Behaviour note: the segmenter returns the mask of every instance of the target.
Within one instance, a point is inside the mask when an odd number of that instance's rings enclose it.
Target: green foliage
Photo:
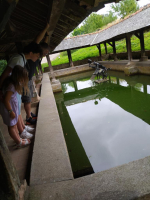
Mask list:
[[[4,70],[5,69],[7,65],[7,61],[5,60],[0,60],[0,76]]]
[[[137,11],[138,9],[139,11],[139,7],[137,2],[135,1],[137,0],[124,0],[120,1],[120,2],[116,4],[112,4],[111,8],[114,10],[114,13],[115,11],[118,15],[119,16],[122,18],[124,18],[124,17]]]
[[[84,31],[84,33],[91,33],[97,30],[97,29],[102,27],[103,25],[103,16],[101,15],[95,14],[97,13],[93,13],[88,17],[87,17],[83,23],[83,26],[81,27]]]
[[[85,34],[83,26],[79,27],[81,28],[78,27],[73,30],[72,35],[73,36],[75,36]]]
[[[109,11],[109,14],[107,14],[103,15],[103,26],[104,26],[116,20],[117,19],[117,15],[116,17],[112,11]]]
[[[118,18],[116,16],[115,17],[112,11],[110,11],[109,14],[104,15],[100,15],[95,13],[93,13],[87,17],[84,21],[82,26],[81,27],[77,27],[72,33],[72,36],[74,36],[90,33],[94,32],[98,30],[109,23],[110,23]]]

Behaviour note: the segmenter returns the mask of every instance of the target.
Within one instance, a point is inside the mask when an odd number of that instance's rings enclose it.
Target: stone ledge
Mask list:
[[[42,184],[60,181],[73,179],[73,176],[70,163],[68,154],[64,137],[56,105],[49,78],[48,74],[44,74],[42,82],[41,99],[39,105],[38,117],[36,131],[34,146],[32,161],[31,170],[30,185]],[[50,112],[52,108],[53,112]]]
[[[75,74],[87,71],[93,70],[88,64],[84,64],[86,65],[83,65],[72,67],[67,68],[55,71],[54,72],[55,77],[61,77]],[[107,68],[110,68],[115,71],[124,71],[125,67],[128,65],[128,61],[126,60],[122,60],[124,61],[101,61],[99,62]],[[139,75],[140,74],[146,74],[150,75],[150,61],[146,61],[140,62],[136,60],[132,61],[132,63],[137,67]],[[50,77],[51,79],[51,74],[49,73],[48,73]]]
[[[150,155],[149,157],[128,163],[111,169],[80,178],[68,181],[63,181],[58,183],[48,184],[41,186],[30,187],[30,195],[29,200],[46,200],[50,199],[53,200],[57,199],[62,200],[121,200],[142,199],[141,197],[150,194],[150,172],[149,174],[150,168]]]

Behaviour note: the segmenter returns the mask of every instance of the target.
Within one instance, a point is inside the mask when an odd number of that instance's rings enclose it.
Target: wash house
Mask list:
[[[47,55],[48,68],[43,71],[40,64],[36,73],[37,80],[33,79],[37,83],[41,82],[40,87],[38,91],[41,98],[39,103],[33,104],[32,109],[36,109],[38,113],[38,118],[36,126],[36,131],[34,140],[30,146],[23,149],[15,149],[14,145],[8,134],[7,127],[3,125],[2,118],[0,118],[0,200],[34,200],[63,199],[67,200],[82,199],[126,199],[141,198],[150,194],[150,181],[149,168],[150,157],[118,167],[106,171],[75,179],[73,175],[62,128],[53,92],[59,92],[58,104],[62,112],[65,112],[61,102],[63,98],[61,84],[58,77],[73,74],[90,70],[85,61],[73,62],[71,54],[71,50],[92,46],[96,45],[99,51],[99,56],[94,59],[115,70],[123,71],[126,67],[126,74],[131,73],[150,74],[150,64],[148,60],[150,53],[145,51],[144,38],[144,33],[150,29],[150,7],[147,6],[131,16],[124,19],[118,23],[98,32],[90,34],[69,38],[65,38],[68,34],[78,26],[90,13],[95,12],[104,7],[106,3],[119,2],[118,0],[35,0],[29,1],[23,0],[2,0],[0,3],[0,59],[8,61],[11,56],[16,53],[22,53],[24,46],[32,42],[48,22],[50,26],[48,30],[49,39],[48,43],[50,50],[49,54],[65,51],[67,51],[69,64],[62,66],[52,67],[49,55]],[[119,55],[117,55],[115,42],[126,38],[127,53],[127,57],[126,61],[119,61]],[[139,59],[134,60],[131,48],[131,36],[134,35],[139,39],[141,48]],[[107,43],[113,48],[113,53],[111,62],[104,61],[100,48],[104,43],[106,56],[107,55]],[[69,100],[66,103],[70,105],[72,97],[68,95]],[[89,95],[95,95],[94,91],[90,90]],[[75,84],[76,91],[78,96],[78,91]],[[110,100],[114,97],[110,96]],[[84,98],[84,92],[82,94]]]

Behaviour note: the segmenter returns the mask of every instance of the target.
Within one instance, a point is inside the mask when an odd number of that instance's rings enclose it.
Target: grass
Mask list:
[[[73,62],[74,61],[82,60],[86,58],[95,57],[99,56],[99,52],[96,46],[91,46],[93,47],[89,47],[73,50],[71,52]],[[69,63],[67,52],[66,51],[61,53],[60,54],[60,58],[57,57],[56,59],[52,61],[52,66],[68,63]],[[140,45],[140,41],[136,36],[132,36],[131,39],[131,47],[133,52],[135,51],[139,51],[141,50]],[[123,40],[117,41],[116,44],[116,52],[119,53],[123,52],[127,52],[126,45],[126,41],[124,38]],[[145,46],[145,50],[150,50],[150,32],[145,32],[144,35]],[[108,43],[107,45],[107,49],[108,53],[113,53],[113,49]],[[102,54],[105,54],[105,48],[103,44],[101,44],[101,48]],[[42,64],[42,68],[49,66],[47,65],[49,64],[46,63]]]

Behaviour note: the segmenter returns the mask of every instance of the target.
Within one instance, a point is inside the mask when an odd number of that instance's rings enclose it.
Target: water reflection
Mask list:
[[[62,87],[63,93],[67,93],[75,91],[74,85],[73,82],[69,82],[71,83],[66,83],[62,84]]]
[[[99,101],[97,99],[98,103],[96,107],[93,100],[67,107],[68,112],[71,118],[73,124],[85,150],[88,157],[93,168],[95,172],[98,172],[104,170],[138,159],[142,158],[146,156],[150,155],[150,147],[149,143],[150,139],[150,126],[144,122],[140,119],[129,113],[125,111],[119,106],[112,102],[108,98],[104,98]]]
[[[110,76],[112,77],[110,77],[111,83],[117,84],[117,78],[115,77]]]
[[[109,82],[98,84],[93,83],[89,78],[81,78],[81,74],[79,80],[73,80],[68,83],[65,83],[66,88],[70,87],[75,90],[70,92],[66,89],[65,89],[63,98],[57,100],[59,103],[59,113],[61,113],[61,120],[63,129],[67,135],[65,137],[68,144],[71,140],[71,143],[66,145],[68,146],[70,158],[73,168],[77,170],[80,169],[79,165],[79,159],[82,163],[82,167],[88,166],[88,170],[90,167],[87,159],[89,160],[94,171],[96,172],[104,170],[145,157],[150,155],[150,147],[149,143],[150,139],[150,109],[149,105],[150,99],[150,84],[149,77],[145,76],[124,77],[123,73],[118,75],[114,73],[109,78]],[[81,158],[81,154],[85,156],[87,155],[87,158]],[[78,139],[79,138],[82,145],[79,144]],[[77,156],[75,160],[71,156]],[[83,152],[79,153],[79,148]]]
[[[93,86],[93,82],[90,80],[86,80],[82,79],[82,81],[77,81],[77,86],[78,90],[85,89],[83,88],[88,88]]]
[[[133,87],[138,91],[143,92],[144,92],[144,88],[142,84],[138,83]]]
[[[119,85],[126,87],[130,86],[129,85],[125,80],[121,79],[119,79]]]

